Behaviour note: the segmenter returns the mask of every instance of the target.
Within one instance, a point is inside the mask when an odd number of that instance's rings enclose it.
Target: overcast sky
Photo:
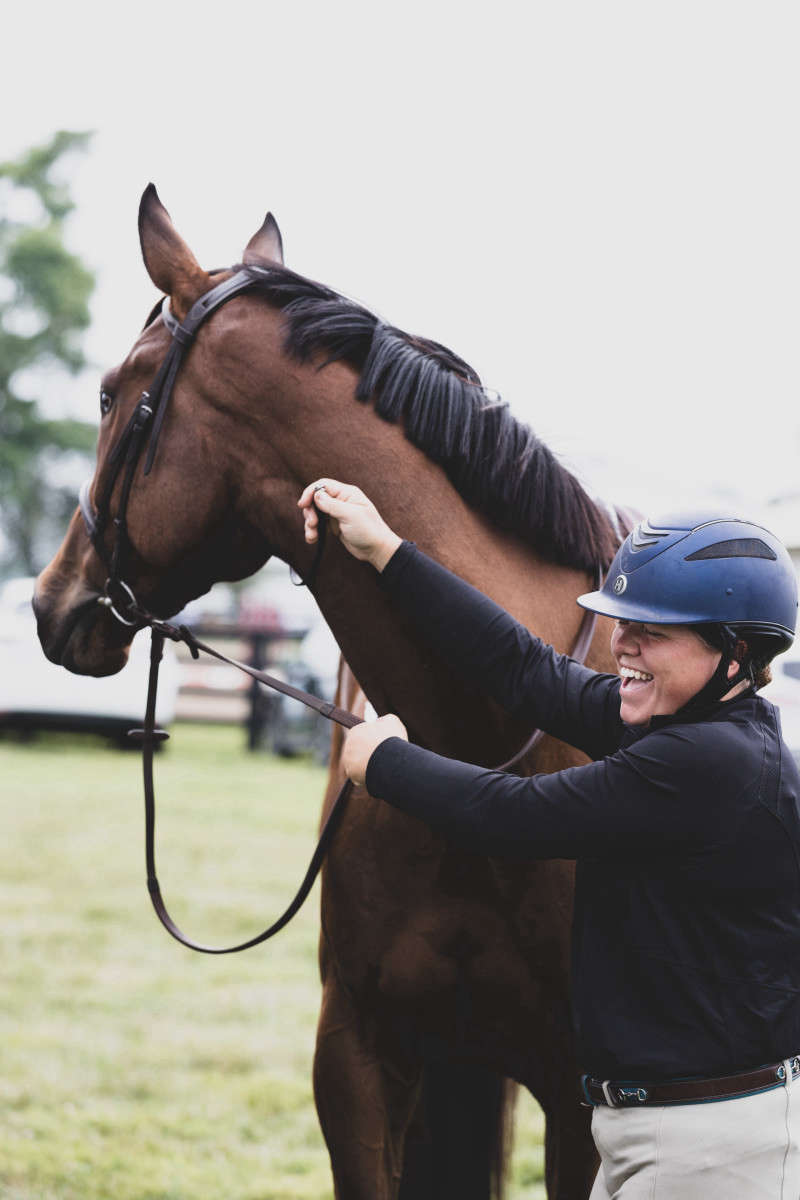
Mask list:
[[[698,1],[484,4],[476,16],[457,4],[228,3],[215,7],[145,0],[125,7],[76,1],[72,5],[26,4],[8,16],[1,93],[0,158],[10,157],[59,128],[96,130],[89,154],[75,162],[72,244],[99,273],[88,348],[94,367],[77,389],[48,386],[47,407],[95,415],[98,374],[124,355],[156,295],[141,263],[136,228],[138,198],[150,179],[201,262],[210,268],[235,262],[269,207],[282,227],[288,265],[354,296],[397,325],[444,342],[470,361],[592,489],[655,514],[712,494],[755,512],[766,499],[800,490],[797,333],[800,268],[799,11],[795,4]]]

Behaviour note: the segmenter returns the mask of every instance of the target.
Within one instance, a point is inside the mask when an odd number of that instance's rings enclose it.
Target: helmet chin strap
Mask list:
[[[751,689],[755,688],[752,665],[749,661],[739,665],[739,669],[732,677],[728,677],[728,669],[731,663],[737,661],[735,651],[739,639],[734,631],[727,625],[720,625],[721,639],[723,643],[720,661],[708,682],[676,712],[676,716],[695,715],[720,701],[724,695],[743,681],[747,681]]]

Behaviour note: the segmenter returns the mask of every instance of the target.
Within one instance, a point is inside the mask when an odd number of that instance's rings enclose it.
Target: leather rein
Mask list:
[[[363,722],[360,717],[297,688],[265,672],[228,657],[197,639],[185,625],[176,626],[157,617],[141,606],[123,575],[125,561],[131,545],[127,527],[127,507],[136,469],[143,452],[147,449],[143,474],[149,475],[177,374],[199,327],[217,309],[239,293],[255,287],[271,273],[267,269],[247,266],[202,295],[180,323],[169,309],[169,298],[165,296],[160,313],[173,339],[149,389],[143,393],[109,457],[111,471],[96,509],[91,500],[91,479],[80,488],[79,506],[91,544],[109,572],[103,592],[96,601],[124,625],[138,629],[151,628],[150,672],[143,728],[130,731],[129,736],[141,742],[145,801],[145,850],[148,892],[158,919],[171,936],[190,949],[210,955],[240,952],[268,940],[288,923],[308,897],[354,785],[346,780],[329,812],[302,883],[286,910],[264,931],[245,942],[226,947],[212,947],[197,942],[185,935],[170,916],[162,897],[155,864],[155,796],[153,776],[153,758],[156,745],[170,736],[156,725],[156,702],[159,670],[165,639],[186,644],[195,660],[201,651],[242,671],[261,684],[298,701],[347,729]],[[582,664],[589,651],[596,624],[595,614],[586,610],[571,657]],[[494,770],[512,770],[538,743],[545,734],[538,728],[512,758]],[[321,535],[306,584],[313,584],[325,541]],[[117,517],[110,518],[111,498],[121,475],[122,479]],[[116,533],[111,551],[106,550],[104,536],[111,520]],[[596,587],[602,582],[602,571],[598,567]]]

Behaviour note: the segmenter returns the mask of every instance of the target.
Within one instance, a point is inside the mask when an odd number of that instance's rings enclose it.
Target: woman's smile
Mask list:
[[[634,681],[647,683],[652,682],[653,676],[645,672],[622,665],[619,667],[619,673],[623,680],[623,687],[630,687]]]
[[[673,714],[691,699],[711,678],[721,657],[719,652],[703,641],[694,630],[684,625],[658,625],[618,620],[612,635],[611,646],[622,681],[620,695],[622,720],[629,724],[646,724],[653,716]]]

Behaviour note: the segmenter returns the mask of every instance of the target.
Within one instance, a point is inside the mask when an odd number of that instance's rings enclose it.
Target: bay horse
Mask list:
[[[472,368],[443,346],[385,325],[363,307],[285,268],[278,226],[269,214],[244,251],[243,264],[259,271],[259,285],[234,297],[203,324],[178,374],[151,472],[135,474],[127,505],[127,581],[150,612],[169,617],[217,581],[244,578],[275,554],[304,576],[312,564],[296,500],[307,481],[327,474],[359,484],[395,529],[489,595],[559,650],[569,652],[581,623],[574,598],[592,584],[596,566],[609,562],[616,542],[608,518],[535,435],[485,392]],[[321,961],[323,994],[314,1065],[315,1096],[339,1200],[483,1200],[502,1193],[504,1079],[529,1087],[546,1114],[546,1180],[550,1200],[579,1200],[588,1195],[597,1165],[586,1110],[580,1108],[567,994],[573,867],[563,860],[517,864],[461,853],[416,820],[356,790],[328,855],[322,882]],[[372,569],[351,556],[331,537],[316,572],[312,590],[355,678],[378,713],[397,712],[413,740],[446,755],[488,765],[505,761],[524,744],[530,732],[452,674],[394,609]],[[108,675],[123,668],[133,632],[98,603],[107,573],[76,510],[59,551],[37,581],[34,603],[42,646],[49,659],[79,674]],[[177,319],[231,271],[206,273],[180,236],[151,184],[141,199],[138,230],[146,269]],[[125,360],[103,377],[94,503],[111,477],[110,453],[170,346],[170,333],[157,307]],[[553,771],[584,760],[575,750],[546,737],[516,770]],[[600,625],[588,661],[596,670],[609,668],[608,629]],[[337,730],[327,807],[339,772]],[[119,506],[119,479],[109,502]]]

